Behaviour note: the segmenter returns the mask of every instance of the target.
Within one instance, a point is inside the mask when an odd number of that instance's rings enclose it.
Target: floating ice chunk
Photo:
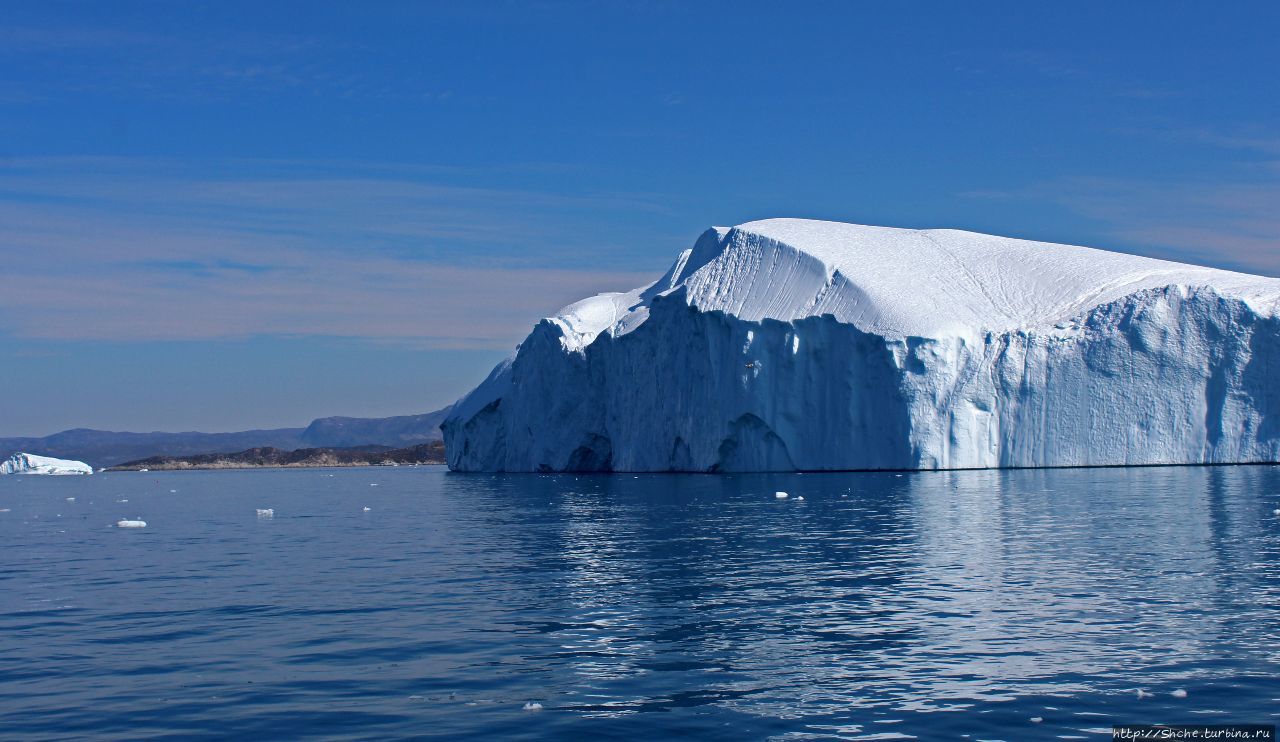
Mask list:
[[[146,521],[140,520],[132,520],[124,519],[117,522],[117,528],[143,528],[147,527]]]
[[[370,486],[373,487],[379,486],[378,483],[370,483]]]
[[[73,502],[77,501],[75,497],[69,497],[65,498],[67,502]]]
[[[1023,241],[950,230],[894,229],[781,218],[708,231],[654,284],[626,293],[604,294],[573,304],[536,326],[527,341],[455,407],[442,425],[451,469],[466,471],[776,471],[780,469],[923,469],[1169,463],[1275,462],[1275,443],[1256,423],[1277,371],[1260,367],[1254,350],[1276,343],[1280,280],[1085,248]],[[1205,372],[1224,368],[1221,393],[1204,409]],[[1105,397],[1098,415],[1083,414],[1061,401]],[[904,421],[890,436],[865,422],[878,418]],[[1096,446],[1099,440],[1130,440],[1135,427],[1143,432],[1135,446]],[[741,368],[759,369],[771,369],[743,388]]]
[[[274,509],[272,508],[263,509],[259,508],[256,511],[257,516],[261,518],[272,518],[274,515]]]
[[[1028,720],[1033,723],[1038,723],[1036,724],[1043,722],[1043,718],[1041,717],[1032,717]]]
[[[122,503],[126,503],[130,501],[127,499],[120,499],[115,502]]]
[[[785,499],[789,496],[787,492],[781,491],[774,492],[777,499]]]
[[[365,506],[362,508],[363,512],[367,512],[371,511],[371,508],[367,506]]]
[[[6,460],[0,463],[0,474],[69,475],[90,475],[94,472],[91,466],[79,461],[53,458],[18,452],[14,454]]]
[[[1280,516],[1280,508],[1276,508],[1278,509],[1273,510],[1273,514],[1277,516]]]
[[[532,712],[541,711],[543,708],[542,704],[538,702],[527,702],[523,705],[522,710]]]
[[[1182,689],[1175,689],[1170,694],[1172,697],[1181,699],[1186,698],[1188,694],[1186,690]]]
[[[802,501],[805,499],[802,495],[798,495],[796,499],[798,501]]]
[[[176,489],[172,489],[171,488],[170,493],[177,493],[177,491]]]
[[[0,508],[0,513],[10,512],[10,509],[8,508]]]

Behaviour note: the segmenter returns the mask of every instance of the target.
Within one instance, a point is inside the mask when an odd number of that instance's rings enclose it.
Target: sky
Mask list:
[[[0,436],[43,435],[67,428],[215,431],[296,426],[323,415],[383,416],[436,410],[465,393],[544,316],[587,294],[633,288],[654,279],[707,227],[786,215],[915,228],[952,228],[1099,247],[1280,277],[1280,3],[992,3],[508,2],[0,2],[0,389]]]

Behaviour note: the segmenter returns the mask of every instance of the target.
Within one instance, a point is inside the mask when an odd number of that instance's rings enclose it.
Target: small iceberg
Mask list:
[[[93,475],[93,468],[84,462],[40,456],[20,452],[14,454],[2,463],[0,463],[0,474],[57,475]]]
[[[1175,698],[1182,699],[1186,698],[1188,695],[1187,691],[1183,689],[1174,689],[1170,695]]]
[[[783,491],[775,491],[775,498],[780,499],[785,499],[789,497],[788,493]]]
[[[361,510],[364,512],[370,512],[371,510],[371,508],[367,506],[366,506]]]
[[[538,702],[527,702],[523,705],[522,710],[526,711],[531,712],[541,711],[543,708],[542,704]]]
[[[274,515],[274,508],[260,509],[256,509],[256,513],[259,518],[272,518]]]
[[[143,528],[147,527],[146,521],[140,520],[131,520],[125,519],[117,522],[117,528]]]

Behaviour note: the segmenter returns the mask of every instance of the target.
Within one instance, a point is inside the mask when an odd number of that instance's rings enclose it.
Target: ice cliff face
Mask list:
[[[0,464],[0,474],[76,475],[89,475],[93,473],[93,468],[83,462],[46,457],[23,453],[16,453]]]
[[[950,230],[903,230],[781,218],[708,231],[655,284],[629,293],[596,295],[540,322],[514,354],[456,406],[443,426],[450,468],[465,471],[735,471],[968,468],[1280,461],[1280,280],[1065,245],[1029,242]]]

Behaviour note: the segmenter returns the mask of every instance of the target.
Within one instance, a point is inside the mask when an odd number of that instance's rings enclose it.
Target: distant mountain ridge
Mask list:
[[[255,430],[221,433],[187,432],[115,432],[81,428],[68,430],[43,437],[22,437],[0,438],[0,460],[18,452],[84,461],[96,467],[107,467],[134,460],[156,456],[186,457],[206,454],[243,451],[254,448],[273,448],[288,451],[303,448],[347,448],[357,446],[384,446],[400,448],[442,440],[439,425],[452,407],[423,414],[378,418],[328,417],[315,419],[307,427]]]
[[[397,447],[403,447],[419,443],[443,440],[439,426],[452,408],[446,408],[424,414],[378,418],[327,417],[314,420],[301,434],[302,441],[308,446],[337,448],[376,444]]]

